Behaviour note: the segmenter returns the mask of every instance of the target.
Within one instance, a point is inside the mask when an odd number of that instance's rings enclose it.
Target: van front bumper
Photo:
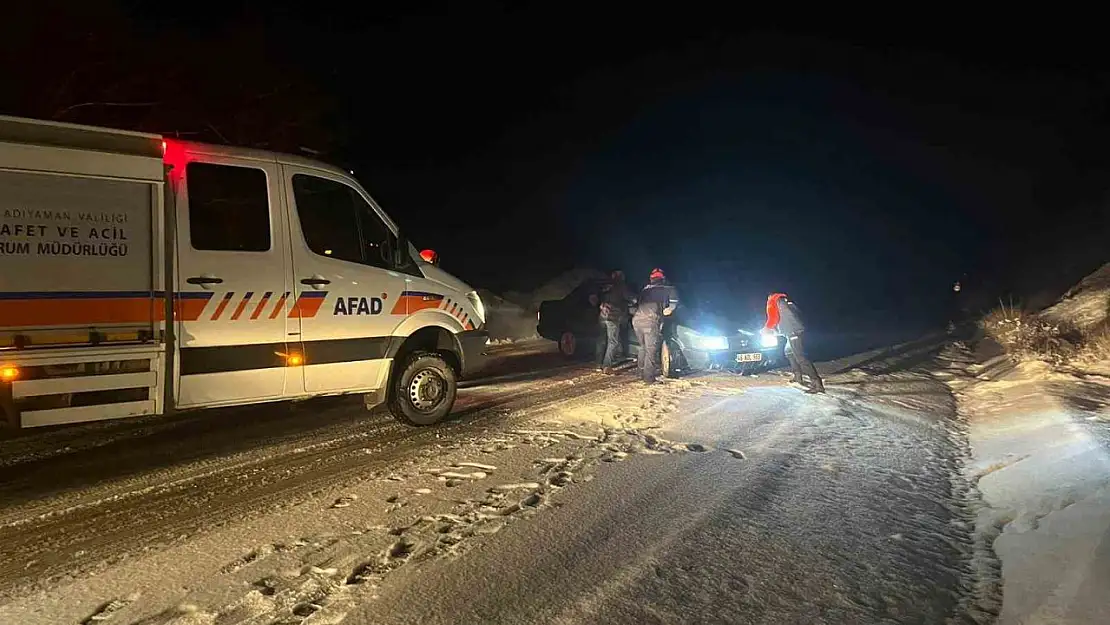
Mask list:
[[[457,336],[462,351],[461,356],[462,376],[466,377],[480,371],[486,366],[488,359],[486,352],[489,335],[487,331],[483,329],[459,332]]]

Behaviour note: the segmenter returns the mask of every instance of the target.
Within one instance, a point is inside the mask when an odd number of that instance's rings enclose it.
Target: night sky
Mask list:
[[[459,3],[456,10],[403,15],[390,8],[324,12],[313,3],[215,4],[141,2],[30,16],[6,39],[5,62],[34,50],[41,69],[19,69],[0,91],[0,109],[7,113],[127,127],[293,150],[305,146],[352,170],[417,245],[440,251],[444,267],[478,287],[524,290],[570,266],[621,267],[637,281],[658,265],[692,298],[755,309],[772,289],[790,292],[819,325],[922,325],[933,321],[962,273],[984,295],[1034,298],[1061,290],[1106,259],[1109,146],[1107,58],[1099,36],[994,28],[820,30],[731,29],[728,15],[606,14],[588,5]],[[108,99],[150,106],[69,106]]]

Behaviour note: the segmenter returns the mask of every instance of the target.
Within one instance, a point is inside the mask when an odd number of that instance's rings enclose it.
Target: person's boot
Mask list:
[[[814,385],[805,391],[809,394],[825,394],[826,392],[822,381],[818,379],[819,380],[815,380]]]

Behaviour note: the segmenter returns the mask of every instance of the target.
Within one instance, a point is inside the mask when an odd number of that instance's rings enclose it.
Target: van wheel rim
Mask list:
[[[424,412],[432,412],[445,400],[447,385],[446,381],[437,371],[426,369],[417,373],[412,379],[409,385],[408,394],[410,402],[417,411]]]

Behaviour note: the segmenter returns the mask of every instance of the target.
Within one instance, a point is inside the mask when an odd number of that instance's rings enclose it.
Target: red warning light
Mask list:
[[[439,259],[438,254],[434,251],[430,249],[426,249],[420,252],[421,258],[426,262],[432,264],[438,264]]]

